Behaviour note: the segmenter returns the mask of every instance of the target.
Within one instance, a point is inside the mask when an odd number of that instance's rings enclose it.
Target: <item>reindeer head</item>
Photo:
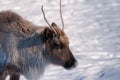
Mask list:
[[[65,33],[64,32],[64,31],[59,28],[55,23],[52,23],[51,27],[52,26],[54,30],[52,30],[48,28],[45,29],[44,32],[46,40],[45,45],[45,54],[52,64],[59,65],[63,66],[64,68],[69,69],[76,66],[76,62],[77,62],[75,58],[74,58],[72,53],[69,47],[69,40]]]
[[[77,62],[72,53],[69,47],[69,40],[65,33],[64,32],[63,28],[62,30],[54,23],[53,23],[50,25],[45,16],[44,9],[43,11],[43,6],[41,7],[44,17],[45,20],[49,26],[49,28],[46,28],[44,31],[45,36],[46,40],[45,45],[45,52],[47,53],[45,53],[47,57],[50,61],[52,63],[56,65],[60,65],[67,69],[70,69],[77,66],[76,65]],[[62,16],[61,7],[61,0],[60,1],[60,14],[63,27],[64,29],[64,24]]]

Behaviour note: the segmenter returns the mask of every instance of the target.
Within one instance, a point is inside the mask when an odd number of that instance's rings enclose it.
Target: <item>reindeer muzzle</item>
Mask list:
[[[75,68],[78,64],[77,60],[75,59],[73,59],[65,63],[63,67],[68,70]]]

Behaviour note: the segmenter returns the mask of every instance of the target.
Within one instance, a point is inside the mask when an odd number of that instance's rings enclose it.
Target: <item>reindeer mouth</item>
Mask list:
[[[63,67],[68,70],[70,70],[76,67],[78,63],[75,59],[74,59],[70,61],[65,63]]]

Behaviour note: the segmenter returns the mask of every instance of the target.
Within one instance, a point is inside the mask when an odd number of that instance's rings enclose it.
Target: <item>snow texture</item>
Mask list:
[[[70,47],[74,55],[77,59],[79,63],[79,65],[75,68],[71,70],[66,70],[63,68],[58,66],[52,65],[49,66],[46,70],[43,76],[40,80],[119,80],[120,78],[120,0],[62,0],[62,4],[63,14],[65,25],[65,31],[68,36],[70,40]],[[59,0],[0,0],[0,11],[6,10],[10,10],[14,11],[22,16],[27,19],[38,25],[46,25],[42,15],[41,9],[42,3],[44,6],[45,12],[48,19],[50,23],[52,22],[56,22],[61,27],[61,23],[59,13]],[[23,75],[22,77],[21,75],[20,80],[26,80]],[[7,80],[10,78],[8,76]]]

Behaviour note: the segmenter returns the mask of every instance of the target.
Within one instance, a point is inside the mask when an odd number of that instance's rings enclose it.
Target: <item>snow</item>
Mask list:
[[[120,0],[66,0],[62,0],[64,23],[65,21],[65,31],[68,36],[70,40],[70,47],[74,55],[77,59],[79,63],[77,67],[73,69],[68,71],[63,68],[58,66],[50,65],[46,70],[41,80],[119,80],[120,78],[120,27]],[[45,12],[48,19],[50,23],[52,22],[56,22],[60,27],[61,25],[59,14],[59,0],[8,0],[0,0],[0,11],[5,10],[11,10],[16,12],[25,18],[31,21],[35,24],[40,25],[46,25],[42,15],[41,9],[42,3],[44,6]],[[22,75],[20,79],[21,80],[27,80]]]

